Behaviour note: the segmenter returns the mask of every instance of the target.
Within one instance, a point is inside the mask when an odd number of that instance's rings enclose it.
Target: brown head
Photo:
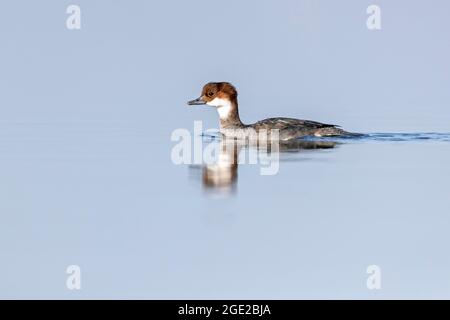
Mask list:
[[[200,97],[194,100],[188,102],[189,105],[201,105],[205,104],[213,106],[217,106],[220,102],[217,100],[227,100],[231,102],[237,102],[237,92],[234,86],[227,82],[210,82],[203,87]]]
[[[238,113],[237,92],[234,86],[227,82],[210,82],[203,87],[200,97],[187,103],[190,105],[207,105],[216,107],[220,117],[221,123],[221,127],[226,127],[230,126],[243,125],[240,121]]]

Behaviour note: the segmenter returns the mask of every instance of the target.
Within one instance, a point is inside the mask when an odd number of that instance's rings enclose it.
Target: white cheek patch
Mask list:
[[[219,98],[214,98],[214,99],[206,103],[206,104],[210,106],[214,106],[217,107],[222,106],[228,103],[229,105],[229,102],[227,100]]]
[[[217,110],[221,119],[227,119],[231,111],[232,105],[231,107],[231,103],[228,99],[224,99],[216,98],[206,104],[208,105],[217,107]]]

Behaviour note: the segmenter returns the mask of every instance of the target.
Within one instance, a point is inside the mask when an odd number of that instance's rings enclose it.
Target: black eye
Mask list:
[[[207,95],[208,97],[212,97],[213,96],[213,92],[208,92]]]

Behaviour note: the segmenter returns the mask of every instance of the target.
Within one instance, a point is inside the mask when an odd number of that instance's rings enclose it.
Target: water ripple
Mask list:
[[[419,133],[372,133],[362,134],[361,136],[353,137],[338,137],[332,141],[340,140],[345,141],[351,140],[366,141],[382,141],[393,142],[398,141],[402,142],[413,141],[423,141],[427,140],[432,141],[437,141],[450,142],[450,133],[445,133],[427,132]]]
[[[298,140],[315,141],[338,141],[342,142],[359,141],[386,141],[390,142],[399,141],[423,141],[427,140],[432,141],[437,141],[450,142],[450,133],[426,132],[419,132],[415,133],[368,133],[355,136],[329,137],[305,137]],[[214,141],[215,140],[220,140],[220,136],[219,132],[209,132],[202,134],[204,140]]]

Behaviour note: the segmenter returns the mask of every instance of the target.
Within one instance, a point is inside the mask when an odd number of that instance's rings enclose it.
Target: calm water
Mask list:
[[[450,64],[449,1],[380,0],[382,30],[367,30],[367,3],[360,1],[293,0],[223,1],[76,0],[81,10],[81,30],[66,29],[67,7],[71,1],[3,1],[0,13],[0,216],[0,298],[450,298],[450,199],[449,195],[450,159]],[[360,139],[308,140],[282,152],[277,175],[260,175],[262,164],[230,164],[227,152],[217,165],[173,165],[171,133],[179,127],[192,131],[194,120],[204,120],[204,130],[217,127],[217,113],[211,108],[187,108],[186,101],[196,98],[207,81],[229,81],[238,88],[241,120],[248,123],[277,115],[340,124],[346,131],[372,133]],[[82,274],[80,292],[66,289],[66,267],[79,264]],[[371,264],[382,268],[381,291],[368,291],[366,269]],[[240,146],[240,157],[258,152]],[[205,136],[205,147],[222,142]]]
[[[302,142],[289,152],[282,152],[278,175],[260,176],[259,165],[239,164],[217,176],[217,171],[207,172],[207,166],[173,165],[169,152],[176,143],[170,141],[170,134],[155,135],[139,123],[86,121],[64,122],[37,122],[1,123],[0,128],[1,200],[0,251],[2,255],[0,296],[4,298],[30,297],[47,298],[212,298],[439,298],[450,297],[450,258],[447,254],[450,224],[448,184],[450,156],[449,134],[372,134],[365,138]],[[82,291],[71,291],[66,288],[66,267],[72,264],[80,265],[82,272]],[[380,266],[382,273],[382,290],[370,292],[366,287],[366,267],[374,264]],[[221,141],[204,138],[205,144]]]

